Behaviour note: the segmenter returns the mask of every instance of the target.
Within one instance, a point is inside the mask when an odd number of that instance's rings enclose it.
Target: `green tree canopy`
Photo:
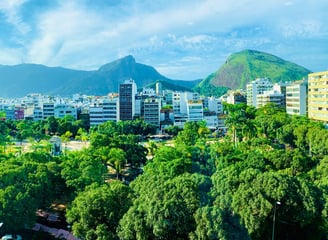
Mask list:
[[[129,187],[117,181],[115,181],[108,184],[100,185],[94,184],[89,186],[76,197],[67,211],[67,221],[71,223],[74,234],[78,237],[88,240],[107,240],[118,239],[116,235],[116,231],[119,221],[132,204],[131,197],[132,192]]]

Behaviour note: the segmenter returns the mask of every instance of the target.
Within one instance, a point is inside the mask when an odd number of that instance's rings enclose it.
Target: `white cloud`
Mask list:
[[[84,69],[94,69],[107,62],[132,53],[142,63],[146,61],[150,64],[159,66],[166,74],[171,70],[175,77],[180,74],[199,74],[218,65],[222,55],[248,48],[261,50],[269,52],[273,51],[278,55],[288,48],[290,53],[302,51],[303,40],[327,38],[328,31],[326,25],[328,1],[324,0],[311,1],[303,0],[270,0],[266,1],[254,0],[227,1],[221,0],[170,0],[116,1],[114,6],[111,1],[103,1],[101,6],[96,6],[97,2],[73,0],[67,1],[58,0],[58,4],[53,4],[51,9],[43,8],[41,12],[37,11],[32,12],[35,25],[28,21],[23,23],[21,12],[27,0],[0,1],[0,10],[5,14],[7,21],[15,27],[19,33],[17,36],[7,36],[16,43],[24,45],[26,53],[24,57],[29,62],[40,63],[52,66],[56,65]],[[18,62],[22,61],[18,54],[22,49],[7,49],[2,45],[1,52],[14,52]],[[320,45],[313,46],[313,50],[323,48],[322,52],[328,48]],[[297,44],[292,44],[292,40],[297,38]],[[203,69],[196,70],[197,65]],[[36,4],[36,0],[28,0]],[[90,6],[85,4],[91,2]]]
[[[322,26],[320,22],[315,21],[311,20],[307,21],[303,20],[302,22],[292,23],[282,26],[282,32],[285,37],[290,38],[294,37],[303,38],[311,38],[319,36],[322,34]]]
[[[4,1],[0,2],[0,11],[2,11],[6,17],[7,22],[12,25],[17,29],[20,34],[25,34],[30,31],[30,29],[29,25],[22,21],[21,17],[20,19],[19,11],[21,7],[28,0],[12,0],[8,1]]]

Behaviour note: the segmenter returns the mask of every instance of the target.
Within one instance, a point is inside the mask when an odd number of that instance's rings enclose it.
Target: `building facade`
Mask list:
[[[115,99],[102,99],[90,106],[89,109],[90,126],[93,126],[101,124],[107,121],[113,121],[117,122],[119,119],[118,102],[118,98],[113,98]]]
[[[161,102],[159,98],[148,98],[143,101],[143,118],[145,122],[155,125],[156,127],[160,127],[160,118]]]
[[[42,110],[43,108],[43,118],[46,119],[51,116],[54,117],[55,108],[54,103],[43,103],[42,107],[43,106]]]
[[[273,86],[273,85],[268,78],[259,78],[247,84],[246,89],[246,97],[247,105],[257,107],[257,95],[262,94],[266,91],[272,90]]]
[[[320,72],[312,73],[308,75],[308,116],[310,119],[322,121],[326,123],[328,123],[328,71],[324,71],[326,72]]]
[[[286,111],[288,114],[295,115],[306,116],[307,114],[307,80],[300,80],[302,81],[297,81],[293,83],[286,87]]]
[[[200,100],[196,101],[193,100],[189,100],[187,103],[187,109],[188,121],[202,121],[204,117],[203,104],[204,103]]]
[[[127,80],[119,86],[119,114],[120,120],[133,120],[135,115],[135,97],[137,93],[137,86],[135,82],[131,79]]]

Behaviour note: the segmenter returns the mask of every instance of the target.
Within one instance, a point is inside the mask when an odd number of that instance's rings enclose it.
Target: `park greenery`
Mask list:
[[[0,232],[18,232],[22,229],[32,227],[36,220],[36,209],[46,209],[54,202],[66,203],[66,219],[75,235],[82,239],[136,239],[140,240],[155,239],[271,239],[273,228],[273,216],[275,212],[275,239],[328,239],[328,132],[322,124],[303,117],[287,115],[283,110],[271,104],[259,109],[242,104],[232,105],[226,104],[225,110],[228,133],[223,137],[208,129],[205,122],[187,122],[183,130],[176,131],[173,140],[160,142],[148,141],[146,137],[154,133],[155,127],[140,120],[121,122],[108,122],[90,129],[86,128],[83,123],[70,118],[60,119],[50,118],[38,123],[23,121],[0,121],[1,144],[0,155],[0,222],[4,222]],[[9,150],[11,141],[23,142],[27,139],[37,145],[54,134],[71,139],[91,142],[81,150],[65,151],[60,156],[52,156],[46,147],[29,152]]]

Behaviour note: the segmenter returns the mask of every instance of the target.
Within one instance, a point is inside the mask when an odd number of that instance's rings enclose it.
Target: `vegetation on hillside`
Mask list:
[[[213,72],[211,75],[210,75],[197,85],[193,90],[199,93],[203,96],[210,96],[219,97],[223,95],[228,92],[229,88],[228,87],[220,86],[215,86],[212,84],[210,82],[215,75]]]
[[[265,77],[269,78],[273,82],[288,82],[302,79],[307,76],[310,72],[309,70],[296,64],[267,53],[253,50],[246,50],[232,54],[220,68],[202,81],[199,85],[200,88],[205,88],[209,86],[222,86],[234,89],[244,89],[247,83],[257,78]]]

